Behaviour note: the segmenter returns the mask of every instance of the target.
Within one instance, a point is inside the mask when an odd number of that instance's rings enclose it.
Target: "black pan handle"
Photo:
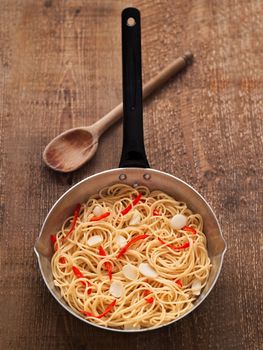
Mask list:
[[[140,17],[140,12],[135,8],[125,8],[122,13],[122,53],[123,75],[123,145],[121,158],[119,167],[138,167],[145,168],[149,167],[148,161],[146,155],[144,146],[143,125],[142,91],[141,55],[141,40]]]

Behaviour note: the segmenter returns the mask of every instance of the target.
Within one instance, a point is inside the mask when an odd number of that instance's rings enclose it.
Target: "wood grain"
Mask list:
[[[87,350],[182,349],[257,350],[262,348],[262,201],[263,197],[262,126],[262,89],[263,65],[262,61],[263,3],[259,0],[241,1],[213,0],[186,1],[160,0],[150,1],[100,0],[42,1],[2,0],[0,6],[0,102],[1,124],[0,140],[1,184],[1,332],[0,349],[62,349]],[[33,251],[33,245],[45,216],[56,199],[73,184],[87,176],[108,168],[117,167],[122,143],[121,123],[114,126],[102,138],[98,152],[91,162],[75,173],[64,175],[55,173],[44,166],[41,157],[45,145],[57,134],[68,128],[92,124],[121,101],[120,11],[128,5],[138,6],[142,15],[143,73],[145,81],[186,50],[191,49],[195,55],[195,64],[168,84],[145,104],[145,142],[150,164],[154,167],[176,175],[193,185],[210,202],[219,218],[228,246],[228,250],[221,276],[210,296],[194,313],[172,326],[156,331],[135,335],[109,333],[86,325],[66,313],[50,295],[41,278]]]

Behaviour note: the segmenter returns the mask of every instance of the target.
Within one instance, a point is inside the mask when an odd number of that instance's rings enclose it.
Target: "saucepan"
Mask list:
[[[152,329],[124,330],[103,327],[90,322],[70,308],[61,296],[59,291],[54,285],[50,264],[53,251],[50,241],[50,235],[59,230],[65,219],[73,213],[77,203],[85,202],[92,195],[99,192],[103,187],[118,183],[124,183],[133,186],[143,185],[153,190],[157,189],[167,193],[178,200],[185,202],[192,211],[202,215],[204,222],[204,231],[206,235],[209,255],[212,265],[211,271],[206,285],[199,297],[195,302],[192,309],[180,317],[164,326],[179,320],[195,310],[209,294],[214,286],[220,273],[226,248],[226,243],[224,239],[217,219],[211,207],[203,197],[192,187],[182,180],[168,173],[150,168],[147,159],[144,146],[143,129],[141,60],[140,21],[140,12],[134,8],[127,8],[122,13],[122,48],[123,70],[123,148],[119,168],[105,171],[86,178],[72,187],[63,195],[57,201],[51,209],[44,222],[34,248],[38,261],[40,270],[47,287],[56,300],[71,314],[86,323],[103,329],[125,332],[140,332]]]

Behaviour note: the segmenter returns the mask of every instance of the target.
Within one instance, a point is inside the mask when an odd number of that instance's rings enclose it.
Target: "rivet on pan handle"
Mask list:
[[[141,41],[140,18],[140,12],[135,8],[125,8],[122,13],[122,51],[123,73],[123,146],[120,164],[120,168],[133,167],[147,168],[149,166],[144,147],[143,126],[142,90],[141,56]]]

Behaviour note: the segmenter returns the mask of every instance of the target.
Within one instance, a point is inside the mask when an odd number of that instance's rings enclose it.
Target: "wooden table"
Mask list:
[[[229,1],[225,0],[167,1],[83,0],[66,1],[2,0],[0,6],[0,36],[1,186],[1,349],[60,349],[89,350],[182,349],[259,350],[262,343],[262,259],[260,264],[260,242],[262,247],[262,134],[262,90],[263,62],[262,58],[263,4],[260,0]],[[144,82],[186,50],[191,49],[196,57],[192,67],[174,79],[145,104],[144,117],[146,150],[152,167],[174,174],[194,186],[212,205],[218,217],[228,244],[228,250],[221,275],[212,293],[194,313],[172,326],[156,331],[135,335],[111,333],[88,326],[67,313],[50,295],[41,277],[33,250],[33,246],[47,212],[58,197],[73,184],[85,177],[108,168],[117,167],[121,150],[122,128],[120,123],[111,128],[103,137],[97,153],[91,162],[78,171],[67,175],[55,173],[45,167],[42,161],[42,152],[46,144],[57,134],[68,128],[93,123],[120,102],[122,97],[121,78],[120,14],[122,9],[131,4],[139,8],[142,16],[143,71]]]

